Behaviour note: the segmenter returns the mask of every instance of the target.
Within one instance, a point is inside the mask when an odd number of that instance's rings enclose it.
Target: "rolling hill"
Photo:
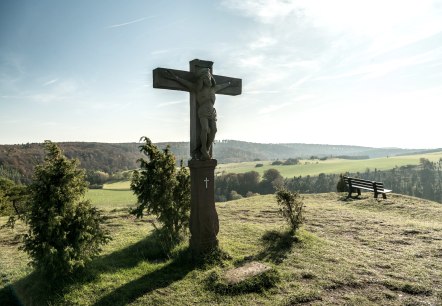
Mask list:
[[[233,163],[260,160],[267,160],[284,159],[296,157],[305,158],[312,156],[335,156],[373,158],[383,156],[391,156],[422,151],[417,149],[375,148],[352,146],[308,144],[264,144],[230,140],[218,141],[214,144],[214,154],[219,163]],[[97,170],[112,173],[137,168],[137,161],[141,156],[138,149],[139,143],[120,143],[116,144],[108,143],[64,142],[59,144],[69,158],[79,158],[82,167],[88,170]],[[25,183],[30,181],[35,165],[41,162],[45,156],[42,144],[38,143],[30,144],[0,145],[0,174]],[[177,161],[182,160],[187,161],[189,154],[189,142],[171,142],[169,143],[156,143],[160,148],[164,148],[169,144],[171,151],[176,155]]]

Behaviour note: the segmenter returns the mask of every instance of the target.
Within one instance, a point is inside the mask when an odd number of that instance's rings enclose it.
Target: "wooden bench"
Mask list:
[[[384,200],[385,198],[386,200],[386,193],[388,193],[392,191],[393,190],[385,189],[383,184],[382,182],[378,182],[366,180],[358,178],[346,177],[345,175],[344,180],[349,188],[349,192],[347,198],[351,197],[352,192],[357,192],[359,197],[361,194],[361,189],[362,189],[374,192],[374,197],[377,198],[379,194],[382,194]]]

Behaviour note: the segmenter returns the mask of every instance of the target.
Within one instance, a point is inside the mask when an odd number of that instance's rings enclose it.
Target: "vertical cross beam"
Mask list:
[[[201,127],[199,122],[198,113],[198,107],[196,99],[196,96],[194,92],[190,92],[190,153],[192,157],[196,156],[196,153],[201,144],[200,137],[201,131]],[[209,68],[213,75],[213,62],[203,60],[195,59],[189,62],[190,68],[190,72],[195,75],[198,70],[202,68]],[[210,152],[211,157],[213,152]]]

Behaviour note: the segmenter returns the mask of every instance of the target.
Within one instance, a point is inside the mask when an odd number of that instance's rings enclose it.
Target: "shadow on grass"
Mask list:
[[[292,248],[294,244],[299,242],[299,239],[294,235],[292,231],[288,230],[281,232],[274,230],[268,231],[261,237],[261,242],[264,247],[264,250],[255,256],[253,257],[258,260],[265,260],[270,261],[276,264],[280,263],[285,259]]]
[[[349,198],[348,193],[344,194],[346,195],[342,195],[339,197],[339,201],[345,202],[349,202],[361,200],[366,199],[366,197],[362,197],[362,193],[361,195],[353,195],[350,197]]]
[[[105,296],[101,298],[94,304],[95,306],[114,305],[125,305],[150,292],[157,289],[167,287],[173,283],[182,279],[196,267],[187,259],[190,257],[187,249],[177,256],[177,258],[170,263],[161,268],[156,270],[137,279],[127,283],[121,286]]]
[[[86,284],[94,281],[103,273],[115,273],[122,269],[132,268],[144,261],[150,261],[155,263],[164,262],[169,259],[167,255],[167,247],[162,243],[159,234],[155,232],[136,243],[125,248],[104,256],[97,257],[84,268],[71,276],[51,283],[37,272],[33,272],[25,277],[5,287],[0,290],[0,305],[46,305],[55,302],[79,284]],[[122,305],[152,290],[166,286],[182,278],[193,269],[192,265],[188,264],[189,260],[188,250],[186,249],[175,255],[171,262],[167,265],[121,287],[99,301],[96,305]]]

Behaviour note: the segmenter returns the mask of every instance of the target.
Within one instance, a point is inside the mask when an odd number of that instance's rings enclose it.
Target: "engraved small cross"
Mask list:
[[[207,177],[206,177],[204,181],[206,185],[206,190],[208,187],[208,183],[209,181]]]

